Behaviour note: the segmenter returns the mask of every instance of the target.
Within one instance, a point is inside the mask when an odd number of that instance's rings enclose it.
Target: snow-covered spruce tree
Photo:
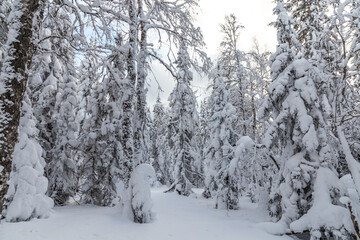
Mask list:
[[[172,144],[170,150],[171,154],[170,158],[172,163],[174,166],[174,183],[170,190],[176,190],[181,195],[189,196],[192,191],[191,189],[197,178],[199,178],[199,172],[201,165],[199,152],[196,139],[196,127],[198,123],[198,116],[196,106],[196,97],[190,86],[193,78],[190,68],[191,66],[187,50],[187,47],[183,41],[180,46],[176,63],[178,67],[177,83],[169,98],[170,114],[169,124]]]
[[[258,168],[258,161],[261,159],[255,159],[255,145],[253,141],[250,137],[246,136],[241,136],[237,142],[234,148],[234,155],[233,159],[230,164],[231,172],[238,174],[239,180],[238,182],[239,192],[242,196],[249,196],[253,201],[255,198],[255,192],[257,187],[256,176],[256,170],[263,174],[263,170]]]
[[[113,183],[117,181],[122,180],[127,186],[133,166],[133,160],[130,153],[133,152],[133,142],[126,137],[129,131],[132,132],[131,119],[127,112],[129,105],[129,100],[132,96],[132,86],[125,74],[127,65],[126,63],[127,59],[124,50],[125,43],[121,35],[118,35],[116,39],[116,47],[108,58],[107,68],[110,76],[103,82],[103,88],[106,93],[108,100],[104,107],[105,117],[108,121],[107,130],[102,134],[109,136],[108,144],[110,144],[108,156],[111,160],[110,173],[114,179],[112,179]],[[111,150],[114,153],[110,154]],[[125,111],[124,106],[127,110]]]
[[[330,47],[325,45],[331,44],[330,38],[330,34],[329,29],[325,26],[328,19],[327,13],[329,10],[329,0],[315,0],[311,1],[291,0],[285,0],[285,6],[288,10],[294,22],[294,28],[298,35],[297,36],[298,40],[302,43],[304,47],[303,51],[305,56],[309,58],[313,58],[314,61],[319,60],[319,57],[324,57],[324,53],[325,48]],[[322,53],[319,51],[322,50]]]
[[[211,193],[208,188],[206,184],[206,178],[207,174],[206,170],[207,156],[206,147],[209,145],[210,137],[209,121],[210,115],[210,107],[206,98],[200,103],[199,124],[200,132],[198,136],[198,145],[200,149],[200,153],[202,165],[202,170],[203,174],[205,177],[204,185],[205,189],[203,193],[202,194],[205,198],[209,198],[211,197]]]
[[[170,167],[171,161],[169,161],[169,146],[167,140],[168,120],[168,116],[166,115],[165,108],[161,101],[159,95],[153,109],[153,120],[152,145],[153,143],[152,152],[153,162],[152,164],[155,170],[156,175],[157,179],[161,184],[165,185],[170,186],[172,177],[171,178]]]
[[[56,205],[61,205],[65,204],[69,197],[75,196],[76,184],[76,171],[75,154],[74,150],[78,144],[76,139],[78,128],[78,124],[75,117],[78,106],[77,93],[77,82],[75,72],[72,67],[74,64],[71,54],[67,64],[62,64],[58,70],[58,87],[56,95],[55,112],[53,116],[57,122],[55,130],[56,134],[56,139],[54,142],[54,148],[51,150],[53,159],[48,164],[49,194],[54,200]]]
[[[291,10],[292,16],[298,20],[297,30],[299,33],[299,40],[303,42],[305,46],[305,55],[312,64],[315,65],[322,76],[315,81],[321,101],[328,105],[324,110],[326,114],[324,117],[333,132],[332,138],[328,139],[334,149],[339,155],[336,162],[340,176],[350,172],[353,178],[358,191],[360,191],[360,165],[354,158],[355,155],[354,148],[349,148],[349,142],[354,135],[350,134],[358,124],[356,124],[356,115],[359,115],[359,109],[357,106],[360,98],[359,93],[356,89],[356,78],[358,71],[352,61],[357,58],[359,35],[359,1],[312,1],[306,4],[300,1],[291,1],[289,8]],[[304,33],[307,39],[301,38],[301,33]],[[343,128],[346,128],[345,136]],[[360,232],[356,231],[359,237]],[[329,101],[331,108],[328,104]]]
[[[206,160],[206,156],[205,147],[207,144],[209,140],[209,134],[208,121],[210,113],[210,110],[206,99],[204,99],[200,104],[199,120],[199,124],[197,134],[197,139],[201,161],[201,165],[200,172],[202,176],[203,180],[201,183],[202,185],[198,187],[204,187],[204,180],[205,176],[204,169],[204,164]],[[204,197],[210,197],[205,194],[205,191],[204,193]]]
[[[124,55],[126,55],[126,74],[127,84],[123,105],[123,137],[121,143],[124,149],[124,153],[131,162],[128,168],[130,173],[137,164],[147,161],[150,154],[147,152],[149,148],[146,142],[146,128],[147,124],[146,119],[146,80],[149,67],[149,62],[154,60],[159,62],[176,77],[176,66],[173,59],[162,58],[158,53],[158,49],[162,47],[165,42],[178,45],[181,37],[191,47],[195,57],[191,61],[194,68],[199,71],[208,69],[209,61],[206,55],[202,50],[204,43],[200,29],[193,24],[193,19],[198,2],[197,0],[187,0],[180,2],[153,1],[135,0],[117,1],[103,0],[102,3],[107,5],[107,8],[103,8],[98,4],[94,4],[89,0],[85,0],[86,6],[75,3],[73,8],[93,18],[97,18],[102,19],[94,24],[96,28],[94,33],[105,33],[104,36],[110,36],[113,25],[108,23],[118,22],[118,25],[124,25],[124,31],[127,31],[125,36],[127,41]],[[111,50],[113,46],[106,44],[103,48]],[[167,36],[167,41],[163,41],[162,36]],[[125,187],[127,187],[129,178],[126,179]],[[172,48],[165,48],[169,50],[169,57]],[[184,27],[185,31],[181,31]]]
[[[268,123],[268,119],[261,120],[260,122],[257,116],[257,112],[263,103],[266,95],[267,95],[267,89],[270,82],[270,70],[268,62],[271,53],[265,49],[267,48],[262,49],[259,45],[258,41],[255,38],[252,49],[248,54],[248,58],[249,86],[249,103],[251,107],[251,112],[249,122],[251,127],[248,134],[255,142],[259,141],[267,128]]]
[[[32,113],[31,103],[27,93],[25,93],[21,113],[19,129],[19,139],[15,146],[12,165],[12,171],[10,176],[9,187],[6,197],[5,207],[3,211],[6,221],[13,222],[30,220],[32,218],[40,218],[47,217],[51,208],[53,207],[53,200],[46,196],[48,185],[48,181],[44,176],[45,161],[42,157],[42,152],[43,150],[37,140],[37,136],[38,132],[36,128],[35,120]]]
[[[236,144],[234,156],[230,166],[231,172],[238,174],[239,179],[238,181],[239,195],[250,197],[251,201],[260,203],[264,206],[268,206],[270,190],[273,185],[273,180],[277,172],[276,165],[270,160],[269,151],[253,141],[249,136],[241,136]]]
[[[136,107],[134,137],[134,144],[135,150],[134,157],[135,165],[147,159],[146,146],[144,139],[144,129],[146,125],[145,111],[146,99],[145,81],[147,76],[147,69],[150,57],[154,58],[160,61],[167,69],[172,71],[175,76],[175,66],[167,64],[157,54],[153,47],[149,49],[148,36],[150,31],[154,30],[166,33],[169,37],[171,42],[178,42],[183,41],[191,48],[201,61],[208,62],[206,55],[200,50],[204,44],[201,33],[193,24],[192,20],[197,2],[196,0],[185,0],[182,4],[163,2],[151,2],[140,0],[133,4],[138,14],[134,20],[139,23],[137,31],[140,41],[138,41],[138,59],[136,73],[137,78],[136,89]],[[200,65],[195,60],[191,60],[191,65],[196,66]],[[171,26],[165,22],[172,22]]]
[[[59,60],[55,54],[52,54],[52,43],[48,38],[37,45],[37,50],[33,58],[31,68],[29,74],[29,84],[30,93],[29,93],[32,104],[34,117],[37,119],[36,126],[39,132],[38,137],[39,143],[42,147],[44,151],[43,153],[43,157],[48,164],[53,159],[52,152],[56,138],[56,119],[52,118],[55,114],[56,95],[59,79],[57,78],[61,77]],[[43,25],[37,33],[38,38],[42,39],[49,36],[52,32]],[[45,172],[46,176],[47,172]]]
[[[90,61],[86,60],[82,63],[88,73],[86,80],[88,83],[85,98],[86,115],[82,125],[81,136],[82,141],[81,146],[83,153],[82,168],[83,174],[83,183],[81,187],[84,201],[91,204],[106,206],[113,204],[118,195],[117,188],[117,184],[121,180],[127,185],[130,178],[129,166],[133,163],[124,154],[122,142],[124,137],[123,128],[123,101],[127,99],[126,90],[127,81],[124,81],[125,63],[125,56],[121,53],[122,45],[122,40],[120,36],[117,40],[118,48],[113,49],[112,54],[105,59],[107,75],[99,77],[99,64],[97,61],[98,56],[89,57]]]
[[[65,195],[73,195],[75,186],[74,163],[74,150],[76,143],[75,139],[76,123],[74,109],[69,109],[77,106],[77,102],[76,75],[73,62],[74,54],[71,45],[68,40],[73,32],[72,20],[70,14],[66,8],[61,8],[57,2],[43,2],[43,10],[39,16],[38,24],[34,28],[35,33],[34,42],[37,48],[32,63],[29,79],[29,86],[31,90],[31,98],[34,110],[34,115],[37,120],[37,127],[39,130],[39,142],[44,150],[43,157],[47,163],[46,170],[46,175],[49,179],[49,192],[55,199],[55,204],[63,204],[67,197],[56,196],[54,191],[59,192],[63,185],[61,178],[64,176],[64,181],[73,186],[68,188],[71,193],[65,193]],[[66,158],[70,159],[64,166],[57,160]],[[69,116],[64,116],[65,112],[71,112]],[[67,138],[71,141],[65,144]],[[63,99],[70,95],[68,100]],[[42,20],[43,15],[48,16]],[[64,105],[67,100],[71,101]]]
[[[247,61],[247,57],[245,53],[239,49],[240,31],[243,27],[238,21],[234,14],[231,14],[225,17],[225,23],[220,25],[223,36],[223,39],[220,45],[220,57],[218,61],[222,64],[224,80],[229,90],[229,99],[236,109],[237,118],[234,119],[234,130],[241,135],[247,135],[249,130],[247,126],[250,126],[249,120],[251,117],[251,113],[246,106],[250,105],[247,97],[248,87],[248,72],[246,68]]]
[[[81,101],[81,108],[84,108],[84,114],[83,118],[80,122],[79,140],[80,157],[80,161],[78,165],[80,177],[80,189],[82,200],[85,204],[104,205],[108,205],[113,199],[108,196],[115,196],[114,191],[106,191],[104,185],[111,189],[111,186],[103,178],[107,173],[101,157],[106,148],[106,142],[102,136],[101,131],[102,122],[105,114],[102,107],[106,100],[101,81],[100,66],[97,59],[101,57],[89,51],[88,51],[81,63],[80,76],[80,87],[83,93],[83,98]]]
[[[339,199],[344,190],[341,185],[334,167],[335,155],[332,147],[329,143],[329,132],[325,119],[328,104],[324,100],[320,95],[316,84],[321,76],[321,71],[300,55],[296,56],[297,35],[292,29],[292,19],[288,16],[282,1],[278,1],[275,11],[278,16],[275,25],[278,31],[278,45],[276,53],[272,55],[270,60],[272,76],[272,82],[269,88],[269,95],[260,112],[260,116],[265,116],[271,112],[273,120],[265,135],[264,143],[269,149],[279,143],[282,149],[281,157],[280,172],[277,184],[271,196],[271,214],[277,217],[279,222],[289,227],[291,231],[297,232],[310,231],[312,239],[319,239],[325,237],[336,236],[340,238],[347,239],[353,230],[349,212],[340,204]]]
[[[216,197],[216,208],[225,209],[238,209],[238,203],[239,191],[238,187],[239,175],[235,168],[231,168],[231,162],[234,157],[234,149],[237,140],[237,136],[232,127],[235,116],[235,109],[229,100],[229,94],[225,86],[222,69],[219,67],[214,80],[212,93],[208,100],[209,107],[211,110],[210,116],[208,120],[209,136],[209,141],[206,147],[206,156],[205,171],[206,175],[205,182],[205,195],[210,195]]]
[[[155,176],[155,172],[152,166],[148,164],[139,164],[134,170],[131,175],[129,183],[129,188],[126,190],[130,192],[129,193],[131,206],[130,212],[131,217],[135,223],[151,223],[154,219],[154,214],[152,211],[152,204],[150,187],[152,180]]]
[[[8,190],[8,186],[7,182],[10,176],[14,148],[15,144],[18,139],[18,129],[21,109],[21,105],[26,88],[28,73],[26,70],[29,69],[33,52],[33,46],[31,41],[32,35],[32,27],[34,15],[39,6],[39,1],[35,0],[16,0],[12,2],[11,11],[7,17],[8,28],[7,41],[3,49],[4,57],[0,74],[1,83],[0,100],[0,115],[2,116],[0,122],[0,199],[0,211],[2,211],[5,195]]]

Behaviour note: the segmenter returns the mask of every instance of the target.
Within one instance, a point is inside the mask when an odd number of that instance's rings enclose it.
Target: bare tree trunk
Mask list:
[[[8,186],[7,182],[10,175],[12,163],[12,156],[15,144],[18,139],[18,130],[21,107],[22,100],[26,89],[28,75],[27,71],[30,65],[34,49],[32,42],[32,26],[35,13],[39,7],[39,0],[18,0],[13,2],[13,7],[12,11],[21,11],[21,16],[12,13],[13,17],[10,22],[9,29],[15,30],[18,34],[13,40],[13,36],[9,37],[6,44],[6,54],[1,71],[0,79],[3,89],[0,89],[0,177],[0,209],[2,212],[6,194],[8,190]]]

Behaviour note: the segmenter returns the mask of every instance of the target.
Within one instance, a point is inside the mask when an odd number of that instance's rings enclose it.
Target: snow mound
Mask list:
[[[273,235],[283,235],[287,233],[288,231],[288,227],[286,223],[281,221],[275,223],[273,222],[266,222],[258,223],[257,226],[266,232]]]
[[[151,197],[151,191],[150,187],[152,182],[152,180],[155,176],[155,172],[152,166],[148,164],[141,164],[136,167],[131,176],[130,181],[130,185],[128,191],[128,195],[130,198],[130,204],[133,221],[137,223],[147,223],[152,222],[154,218],[154,214],[152,210],[153,203]]]

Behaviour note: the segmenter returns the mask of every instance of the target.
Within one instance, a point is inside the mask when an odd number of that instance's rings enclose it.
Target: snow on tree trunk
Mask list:
[[[19,141],[16,143],[13,156],[12,169],[9,182],[9,189],[6,198],[5,208],[3,212],[7,221],[11,222],[24,221],[30,220],[32,218],[40,218],[47,217],[51,208],[53,207],[53,200],[46,196],[48,181],[44,176],[45,161],[42,157],[42,152],[43,150],[36,139],[38,132],[35,126],[35,121],[32,112],[30,101],[26,93],[25,93],[20,121],[19,132]]]
[[[145,132],[147,131],[146,127],[147,123],[146,122],[147,120],[145,108],[146,108],[146,92],[145,83],[147,75],[147,56],[146,52],[148,47],[147,38],[146,22],[143,20],[144,18],[143,0],[137,0],[137,6],[140,29],[138,30],[139,34],[139,49],[137,65],[137,72],[136,95],[136,99],[134,125],[134,151],[134,167],[142,163],[149,162],[149,158],[148,147],[149,143],[145,139]]]
[[[152,166],[148,164],[139,164],[134,170],[131,175],[129,183],[129,187],[127,190],[127,195],[124,200],[125,200],[124,205],[127,212],[132,220],[136,223],[151,223],[154,219],[154,214],[152,211],[152,207],[153,205],[151,197],[151,191],[150,187],[152,180],[155,176],[155,172]]]
[[[33,46],[31,42],[32,34],[32,28],[34,15],[39,6],[39,0],[15,0],[12,4],[13,7],[7,19],[9,29],[5,46],[5,52],[0,75],[1,82],[0,91],[0,144],[0,167],[1,171],[0,178],[0,211],[2,210],[4,202],[4,196],[8,190],[8,186],[7,182],[9,178],[11,170],[12,160],[15,144],[18,139],[18,130],[22,100],[25,92],[28,75],[26,70],[29,69],[33,53]]]

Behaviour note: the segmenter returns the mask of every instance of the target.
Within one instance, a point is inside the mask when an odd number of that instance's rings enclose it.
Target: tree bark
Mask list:
[[[134,0],[128,0],[128,12],[131,23],[129,25],[129,48],[127,58],[127,82],[125,88],[127,89],[123,92],[126,94],[122,97],[124,98],[122,109],[123,108],[122,124],[123,134],[120,141],[123,149],[124,159],[122,159],[123,163],[123,174],[122,178],[125,184],[126,189],[129,183],[130,177],[133,170],[134,141],[133,140],[133,105],[134,91],[136,80],[136,58],[135,53],[137,41],[136,13]]]
[[[137,0],[138,15],[136,16],[140,19],[139,26],[139,31],[140,37],[138,45],[139,45],[139,49],[137,67],[137,73],[136,96],[135,116],[134,143],[134,151],[135,149],[134,164],[135,166],[145,162],[148,155],[147,151],[147,147],[144,139],[146,120],[146,114],[145,110],[146,106],[146,96],[145,83],[147,74],[146,71],[146,59],[147,37],[147,31],[145,30],[145,26],[143,8],[143,0]]]
[[[27,71],[30,65],[34,49],[32,42],[32,26],[35,13],[39,7],[39,0],[18,0],[13,3],[12,15],[16,11],[21,11],[20,15],[13,17],[9,29],[13,29],[18,33],[15,39],[9,35],[6,45],[7,49],[6,56],[3,62],[0,78],[3,89],[0,90],[0,165],[2,169],[0,176],[0,212],[3,208],[6,194],[8,190],[8,182],[11,170],[14,147],[18,139],[18,130],[22,101],[26,88],[28,73]]]

